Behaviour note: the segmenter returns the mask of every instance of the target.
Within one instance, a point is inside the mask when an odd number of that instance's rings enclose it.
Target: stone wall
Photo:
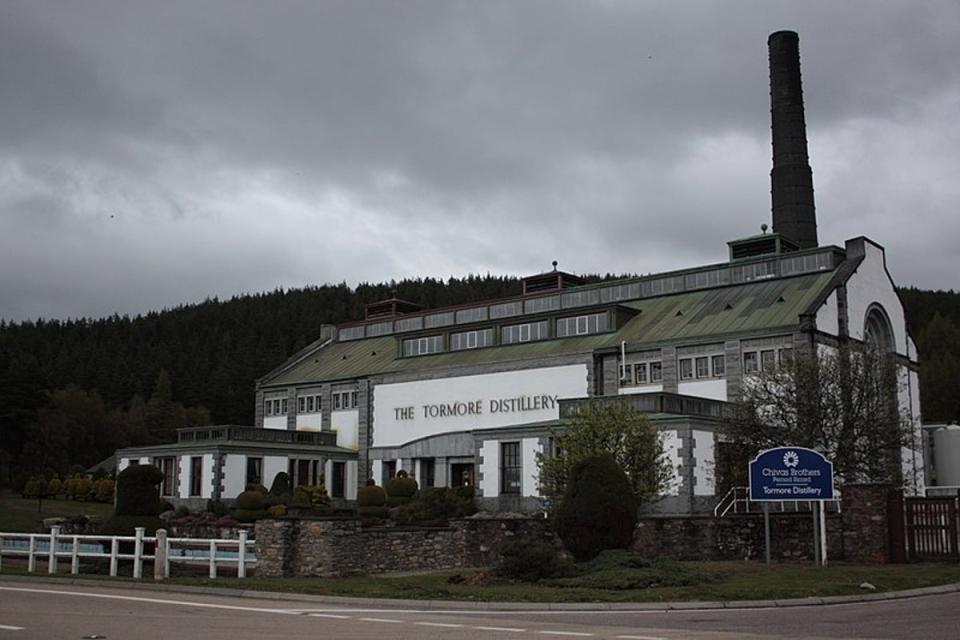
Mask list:
[[[553,540],[553,535],[546,520],[522,518],[471,518],[453,521],[445,528],[391,527],[362,528],[358,519],[263,520],[256,523],[256,544],[259,575],[269,577],[292,576],[316,576],[325,577],[405,571],[450,569],[467,567],[488,566],[496,563],[503,545],[515,536]]]

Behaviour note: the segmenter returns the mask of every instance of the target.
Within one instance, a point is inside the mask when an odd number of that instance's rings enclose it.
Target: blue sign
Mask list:
[[[761,452],[749,465],[750,501],[821,500],[834,500],[833,464],[819,453],[810,449],[799,447],[781,447]]]

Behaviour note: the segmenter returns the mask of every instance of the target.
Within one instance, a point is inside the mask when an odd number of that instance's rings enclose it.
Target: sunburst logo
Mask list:
[[[796,452],[791,450],[786,452],[783,457],[783,462],[786,467],[791,468],[797,467],[799,463],[799,457]]]

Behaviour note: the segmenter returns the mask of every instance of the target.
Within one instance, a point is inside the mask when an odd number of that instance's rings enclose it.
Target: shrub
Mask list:
[[[93,481],[86,477],[77,478],[74,487],[74,499],[85,501],[89,499],[93,489]]]
[[[98,529],[98,534],[106,536],[131,536],[135,534],[136,527],[144,527],[146,536],[153,536],[158,529],[165,528],[163,521],[155,515],[151,516],[147,515],[122,515],[116,514],[104,521]]]
[[[106,503],[112,502],[114,496],[115,486],[114,481],[107,477],[104,477],[94,483],[94,487],[95,499],[97,502]]]
[[[166,500],[161,500],[160,505],[160,512],[162,513],[175,511],[175,507],[170,501]]]
[[[556,511],[554,522],[557,531],[569,551],[579,560],[591,559],[605,549],[623,549],[631,544],[636,521],[636,503],[629,480],[610,454],[584,458],[572,468],[562,501]]]
[[[224,503],[219,500],[214,500],[212,499],[207,501],[206,507],[205,511],[220,517],[226,516],[229,512],[229,508]]]
[[[267,488],[261,484],[254,483],[250,483],[245,486],[245,491],[256,491],[265,495],[269,494]]]
[[[575,570],[572,562],[561,555],[553,544],[544,540],[514,539],[504,545],[496,571],[498,575],[511,579],[529,582],[536,582],[543,579],[564,577],[574,575]]]
[[[292,495],[289,476],[286,472],[278,472],[274,478],[269,491],[269,496],[280,497]]]
[[[62,492],[62,481],[55,475],[48,483],[46,492],[48,496],[55,498]]]
[[[237,509],[232,514],[233,518],[240,522],[248,523],[251,522],[268,517],[268,513],[265,509],[255,510]],[[283,505],[274,505],[278,507]]]
[[[134,465],[126,468],[117,476],[116,493],[117,491],[116,516],[134,515],[155,516],[160,513],[159,485],[163,480],[163,473],[156,467],[152,465]],[[89,494],[93,484],[89,479],[85,479],[79,485],[78,492],[85,496]],[[86,483],[87,490],[83,490],[84,483]]]
[[[466,517],[476,512],[472,488],[464,487],[445,488],[441,487],[426,489],[420,492],[415,499],[408,503],[401,505],[396,514],[396,519],[399,524],[417,524],[440,525],[446,523],[449,519]]]
[[[301,485],[294,490],[293,499],[290,505],[311,509],[315,512],[323,511],[328,508],[330,504],[330,499],[323,485]]]
[[[385,518],[387,515],[387,510],[385,506],[387,501],[387,495],[383,488],[374,484],[370,484],[359,489],[357,495],[358,513],[361,517],[372,518]]]
[[[285,516],[287,513],[287,507],[284,505],[275,505],[270,507],[267,511],[268,515],[272,518],[279,518]]]
[[[405,471],[401,470],[396,476],[385,483],[384,489],[388,497],[388,503],[391,507],[409,503],[418,490],[418,483],[413,479],[408,477]]]
[[[236,506],[237,510],[250,511],[260,511],[265,509],[267,505],[266,496],[257,491],[245,491],[236,497]]]
[[[41,496],[45,489],[41,481],[31,477],[24,486],[22,493],[22,497],[27,498],[37,498]]]

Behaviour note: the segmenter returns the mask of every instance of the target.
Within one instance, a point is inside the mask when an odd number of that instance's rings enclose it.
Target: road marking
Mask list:
[[[18,631],[24,629],[23,627],[8,625],[0,625],[0,630]]]
[[[584,632],[558,631],[552,630],[541,630],[536,632],[539,634],[550,635],[572,636],[579,637],[592,637],[596,634]]]
[[[331,614],[315,613],[310,613],[306,615],[313,617],[317,617],[337,619],[349,619],[353,616]]]
[[[623,640],[669,640],[665,637],[653,636],[627,635],[619,635],[615,638]]]
[[[203,603],[155,598],[150,598],[109,594],[104,594],[46,589],[21,588],[17,587],[0,587],[0,590],[33,593],[73,596],[101,599],[109,599],[181,606],[227,610],[259,612],[292,615],[301,615],[295,612],[283,609],[250,607],[209,603]]]
[[[381,618],[367,617],[362,617],[358,620],[371,622],[390,623],[402,623],[402,620],[394,619]]]
[[[455,628],[462,628],[466,625],[460,624],[449,623],[427,622],[414,622],[415,625],[428,626],[432,627]]]
[[[481,626],[474,626],[471,628],[478,630],[490,631],[509,632],[524,632],[527,630],[524,628],[513,628],[503,627]]]

